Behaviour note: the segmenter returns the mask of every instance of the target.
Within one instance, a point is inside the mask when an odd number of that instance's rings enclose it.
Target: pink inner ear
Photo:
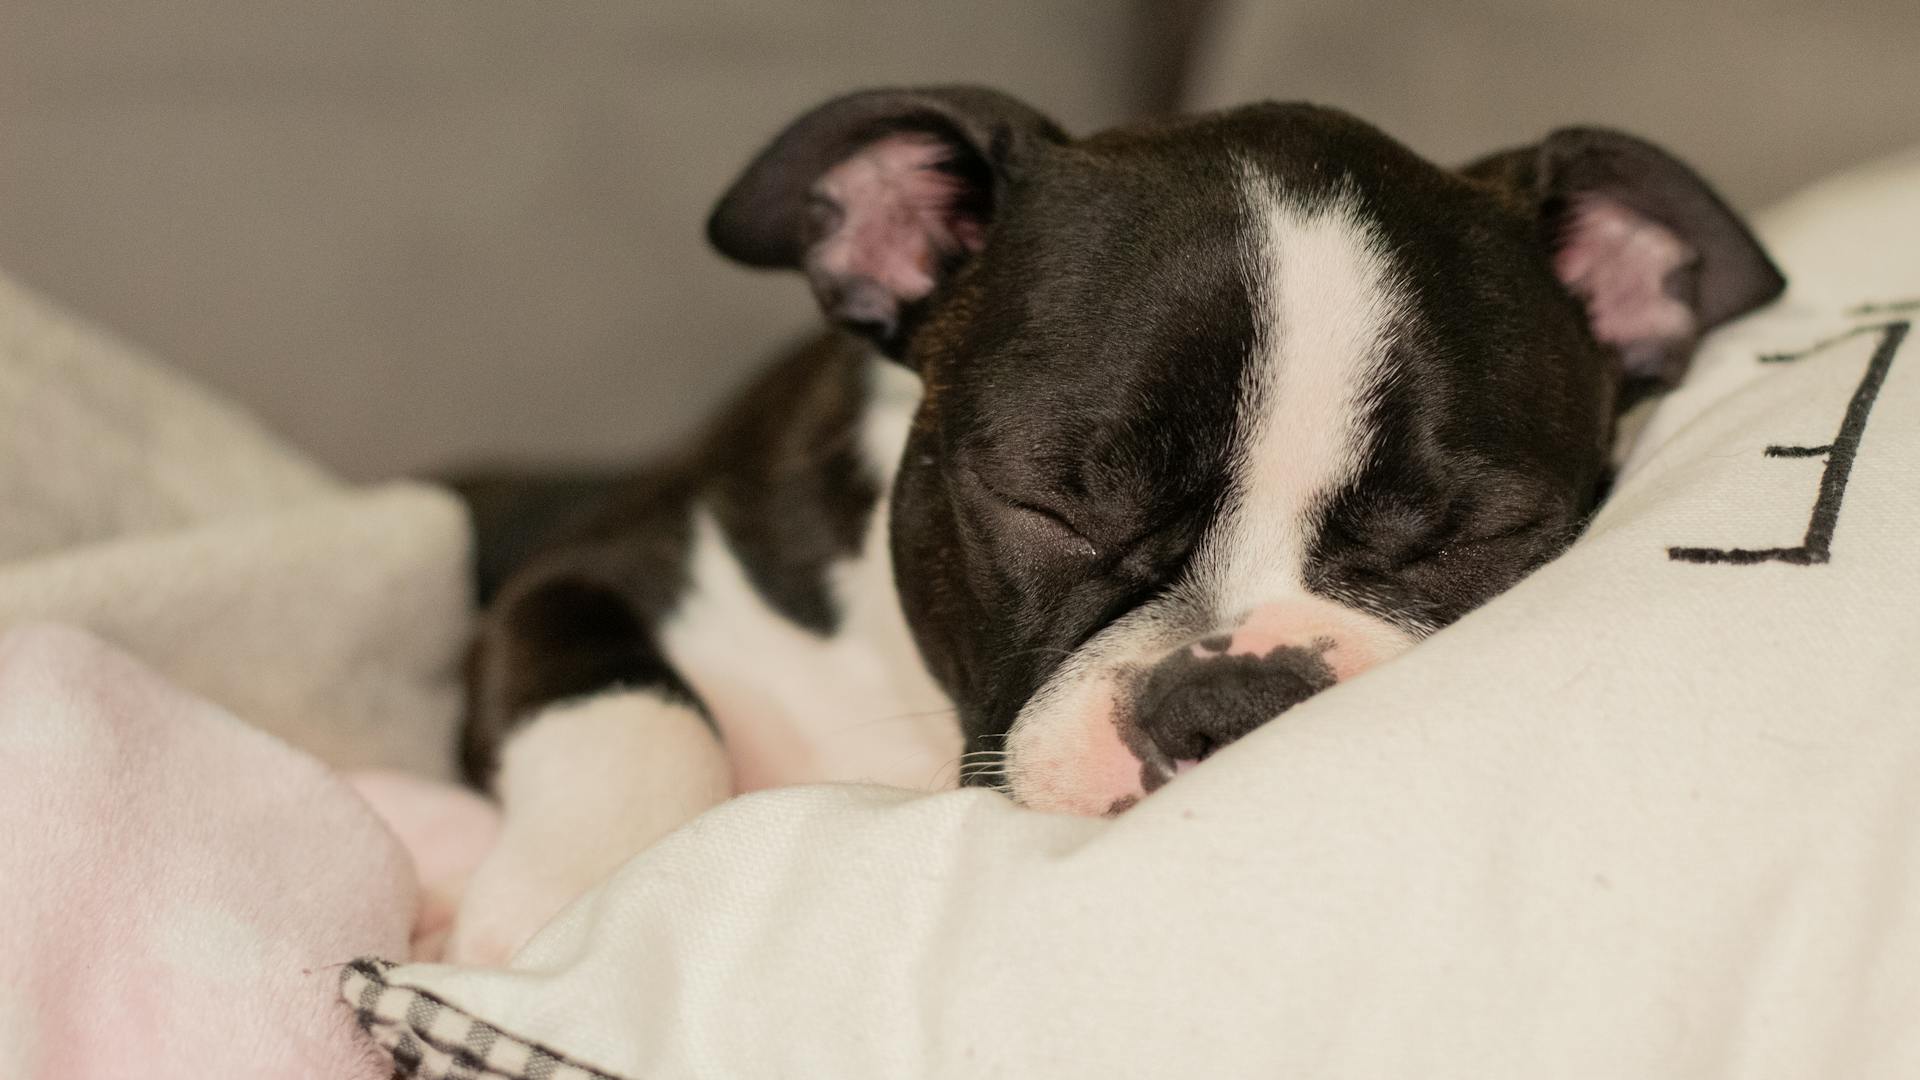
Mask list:
[[[830,281],[846,284],[870,282],[896,301],[908,302],[925,297],[933,290],[943,257],[956,253],[978,251],[984,239],[984,225],[958,212],[955,204],[962,193],[961,180],[938,168],[953,151],[936,137],[920,134],[901,134],[879,139],[822,175],[813,193],[833,203],[841,213],[837,224],[809,253],[809,271]]]
[[[1665,291],[1670,275],[1689,264],[1696,255],[1673,232],[1629,208],[1605,198],[1588,198],[1575,204],[1553,264],[1559,279],[1585,301],[1592,333],[1600,341],[1620,348],[1630,360],[1658,355],[1659,350],[1645,347],[1690,340],[1697,332],[1697,319],[1688,305]],[[1660,371],[1636,371],[1642,375],[1661,375]]]

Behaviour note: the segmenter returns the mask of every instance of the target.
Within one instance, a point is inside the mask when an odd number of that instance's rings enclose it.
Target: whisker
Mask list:
[[[856,737],[874,727],[944,715],[955,715],[958,711],[952,707],[901,713],[852,722],[822,733],[823,736],[837,738]]]
[[[899,713],[880,717],[850,725],[842,730],[847,731],[859,730],[884,724],[943,715],[955,715],[958,710],[952,707]]]
[[[958,786],[960,777],[956,769],[951,784],[943,779],[956,763],[950,762],[939,766],[929,777],[925,785],[926,789],[930,791],[943,791]]]
[[[987,790],[993,791],[1003,796],[1011,798],[1012,791],[1010,782],[1004,780],[998,783],[988,785],[984,785]]]
[[[1075,650],[1060,647],[1040,646],[1008,654],[1008,659],[1021,658],[1034,655],[1052,655],[1062,657],[1070,657],[1074,654]]]

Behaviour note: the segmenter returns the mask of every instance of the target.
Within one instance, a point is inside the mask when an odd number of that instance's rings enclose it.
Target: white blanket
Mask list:
[[[461,711],[459,668],[470,629],[469,531],[465,514],[452,495],[418,484],[352,492],[217,397],[0,276],[0,629],[36,620],[81,625],[125,648],[177,681],[337,766],[385,766],[450,776],[453,736]]]
[[[550,925],[506,972],[365,963],[348,973],[346,993],[406,1067],[441,1076],[461,1056],[508,1076],[731,1077],[1635,1077],[1920,1077],[1920,336],[1904,329],[1920,319],[1920,159],[1814,193],[1780,217],[1773,239],[1798,283],[1791,299],[1716,335],[1643,431],[1612,499],[1569,554],[1405,657],[1295,709],[1111,822],[1037,815],[980,790],[925,797],[867,788],[790,789],[735,800],[640,857]]]

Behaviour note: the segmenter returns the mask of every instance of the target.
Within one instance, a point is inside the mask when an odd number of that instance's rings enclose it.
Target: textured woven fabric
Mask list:
[[[497,1077],[512,1080],[624,1080],[611,1074],[579,1063],[546,1046],[509,1035],[420,989],[388,985],[385,974],[392,964],[363,959],[347,966],[341,974],[341,994],[354,1008],[357,1021],[391,1054],[401,1074],[468,1080]]]

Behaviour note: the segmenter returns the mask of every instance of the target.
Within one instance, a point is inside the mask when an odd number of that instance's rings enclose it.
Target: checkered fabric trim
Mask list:
[[[508,1034],[423,990],[389,984],[385,974],[394,964],[378,959],[360,959],[346,966],[341,977],[341,999],[355,1010],[358,1023],[393,1056],[396,1077],[417,1080],[621,1080],[625,1078],[587,1066],[545,1046]]]

